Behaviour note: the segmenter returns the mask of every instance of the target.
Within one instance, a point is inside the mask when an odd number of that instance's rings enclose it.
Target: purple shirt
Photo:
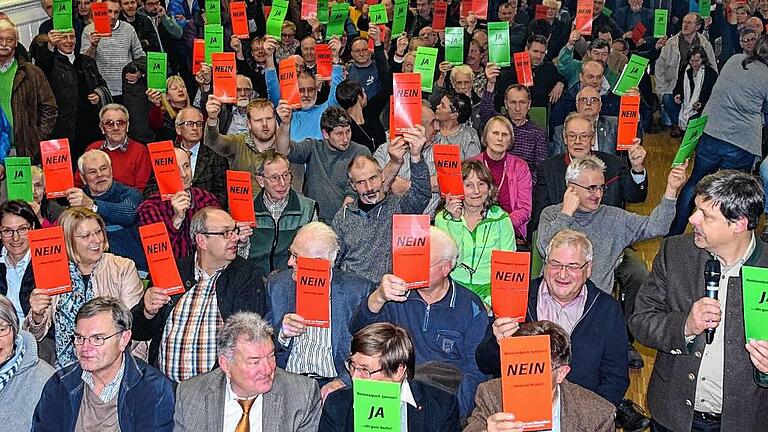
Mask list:
[[[545,280],[542,280],[539,288],[537,306],[537,318],[540,320],[546,320],[557,324],[564,328],[570,335],[583,314],[587,297],[587,289],[586,284],[583,286],[581,292],[571,301],[564,306],[555,300],[550,293]]]

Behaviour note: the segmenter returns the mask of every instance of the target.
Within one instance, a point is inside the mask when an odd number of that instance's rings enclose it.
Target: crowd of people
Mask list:
[[[228,0],[104,0],[112,33],[97,33],[91,0],[72,1],[72,29],[54,29],[62,2],[40,0],[48,17],[27,47],[22,45],[16,25],[0,10],[0,157],[25,156],[32,160],[32,201],[7,200],[4,164],[0,216],[0,429],[18,431],[355,431],[354,383],[357,378],[400,383],[400,431],[523,431],[524,424],[502,408],[500,345],[505,337],[549,336],[552,368],[552,431],[759,431],[768,423],[768,341],[745,338],[741,270],[744,265],[768,267],[768,232],[758,232],[760,216],[768,211],[768,0],[665,1],[593,0],[589,29],[577,28],[577,0],[447,1],[446,10],[435,6],[443,0],[381,0],[387,24],[370,19],[371,1],[352,0],[340,35],[331,32],[322,10],[339,10],[334,0],[307,10],[300,0],[290,0],[284,21],[269,13],[283,4],[244,0],[249,37],[234,33]],[[393,217],[426,213],[431,218],[427,287],[413,290],[393,269]],[[493,314],[491,251],[530,251],[532,266],[525,317],[506,317]],[[55,225],[63,229],[72,290],[52,297],[36,285],[28,233]],[[419,121],[393,136],[393,79],[402,73],[430,74],[416,63],[421,47],[438,49],[430,88],[423,89]],[[322,328],[297,312],[297,266],[306,257],[330,262],[329,324]],[[232,104],[215,95],[212,65],[193,56],[214,14],[222,21],[225,51],[236,55],[236,100]],[[138,227],[159,222],[166,228],[184,291],[171,295],[153,283]],[[707,117],[694,157],[664,172],[649,172],[643,140],[650,134],[669,134],[668,143],[684,136],[691,121]],[[632,55],[649,60],[646,72],[628,94],[640,97],[638,133],[624,151],[617,147],[621,99],[614,91]],[[76,183],[60,198],[47,198],[40,141],[68,139]],[[182,188],[168,199],[160,194],[147,143],[172,140]],[[230,212],[227,169],[250,173],[256,224],[236,220]],[[441,193],[433,146],[458,146],[464,195]],[[634,340],[657,351],[647,395],[648,413],[626,396],[630,369],[644,368]],[[507,23],[509,54],[528,53],[532,85],[515,66],[492,62],[498,41],[489,39],[489,23]],[[148,53],[167,54],[165,91],[148,87]],[[278,69],[286,58],[296,64],[299,104],[288,103]],[[703,295],[705,262],[720,262],[719,300]],[[663,236],[651,272],[632,244]],[[446,28],[459,29],[461,64],[446,52]],[[661,196],[648,216],[625,207]],[[664,191],[648,191],[651,177],[667,177]],[[659,35],[658,11],[668,18]],[[330,55],[330,73],[319,73]]]

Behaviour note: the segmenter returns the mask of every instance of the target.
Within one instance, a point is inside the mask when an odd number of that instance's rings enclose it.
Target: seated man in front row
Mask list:
[[[571,363],[571,343],[567,331],[560,326],[548,321],[525,322],[514,336],[550,335],[552,369],[552,431],[564,431],[615,432],[614,417],[614,407],[607,401],[591,391],[565,379],[572,370]],[[476,399],[477,404],[463,432],[523,432],[523,422],[515,422],[515,414],[502,412],[502,390],[501,379],[498,378],[481,384],[478,388]]]
[[[227,319],[218,335],[216,349],[220,367],[181,383],[177,391],[178,400],[174,417],[174,432],[225,431],[297,432],[316,432],[322,409],[318,386],[312,379],[287,372],[276,367],[275,350],[273,342],[273,331],[267,322],[254,312],[240,312]]]
[[[459,254],[457,245],[447,233],[435,227],[430,227],[430,279],[428,287],[410,291],[402,279],[392,274],[385,274],[379,287],[362,302],[349,325],[350,331],[355,332],[374,322],[389,322],[404,327],[413,337],[416,354],[417,374],[420,378],[430,377],[431,382],[438,382],[457,393],[461,417],[468,416],[473,406],[474,396],[477,385],[487,378],[478,368],[475,359],[476,348],[482,340],[488,321],[486,309],[482,301],[477,295],[452,280],[449,275],[456,265]]]

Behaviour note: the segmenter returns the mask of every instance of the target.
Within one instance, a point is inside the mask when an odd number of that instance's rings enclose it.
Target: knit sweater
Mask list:
[[[88,187],[84,188],[85,193],[92,198],[97,206],[97,212],[105,221],[110,249],[111,253],[129,258],[135,261],[137,268],[144,270],[148,269],[138,234],[137,223],[137,209],[142,199],[141,194],[135,189],[114,180],[109,189],[99,196],[94,196]]]
[[[99,41],[94,56],[100,73],[106,82],[112,96],[122,96],[122,72],[124,67],[136,59],[146,56],[135,30],[130,24],[118,20],[117,26],[112,29],[111,36],[103,38]],[[92,45],[88,36],[95,31],[94,24],[92,23],[86,26],[83,32],[81,43],[81,53],[85,54],[90,49]]]
[[[568,228],[583,232],[591,241],[593,246],[592,273],[590,279],[603,291],[610,294],[613,290],[614,278],[614,268],[619,257],[625,248],[638,241],[665,235],[668,231],[675,214],[675,201],[664,197],[649,216],[638,215],[613,206],[601,205],[597,210],[590,212],[576,211],[572,217],[562,212],[562,204],[552,205],[543,210],[539,225],[537,246],[543,258],[547,244],[558,231]]]

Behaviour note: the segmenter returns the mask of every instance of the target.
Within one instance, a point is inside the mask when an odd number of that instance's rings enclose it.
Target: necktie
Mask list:
[[[240,400],[236,400],[240,404],[243,411],[241,418],[235,428],[235,432],[250,432],[250,425],[249,414],[251,407],[255,400],[256,399]]]

